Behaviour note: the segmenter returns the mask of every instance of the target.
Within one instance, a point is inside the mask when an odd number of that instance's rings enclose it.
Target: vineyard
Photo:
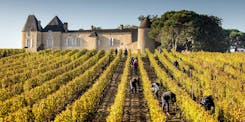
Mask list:
[[[65,122],[81,122],[85,121],[100,122],[108,121],[109,122],[127,122],[131,121],[154,122],[222,122],[230,121],[245,122],[245,54],[241,53],[220,53],[198,52],[187,52],[181,53],[174,51],[163,50],[161,53],[157,51],[153,53],[146,49],[146,53],[131,54],[130,52],[125,56],[121,49],[117,54],[112,50],[106,52],[102,50],[44,50],[37,53],[32,53],[19,49],[0,49],[0,122],[40,122],[44,121]],[[152,83],[157,81],[160,85],[160,94],[170,91],[176,94],[176,103],[170,103],[170,110],[168,114],[163,111],[161,105],[161,96],[154,96],[152,90]],[[213,95],[215,106],[215,112],[207,111],[201,106],[200,102],[203,96]],[[133,77],[138,77],[139,81],[136,88],[136,93],[132,94],[130,90],[130,82]],[[137,58],[139,66],[137,70],[132,69],[130,62],[132,56]],[[176,60],[179,64],[177,68],[173,64]]]

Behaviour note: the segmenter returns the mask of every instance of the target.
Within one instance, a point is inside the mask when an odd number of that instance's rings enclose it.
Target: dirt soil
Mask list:
[[[175,104],[170,104],[169,113],[167,116],[167,122],[184,122],[185,119],[183,118],[182,113],[179,107]],[[156,73],[155,73],[153,68],[150,65],[149,59],[147,58],[143,58],[144,66],[144,67],[147,72],[149,79],[151,82],[151,83],[155,82],[159,82],[159,79],[157,77]],[[161,84],[160,87],[159,93],[157,98],[156,98],[159,102],[159,103],[160,108],[162,103],[161,100],[161,94],[167,91],[166,87],[163,87],[165,86]]]
[[[139,84],[137,85],[136,90],[137,92],[134,94],[131,93],[130,88],[130,82],[128,82],[128,87],[127,89],[125,103],[124,102],[123,122],[150,122],[150,116],[147,104],[145,99],[144,98],[142,84],[141,80],[139,80]],[[131,70],[130,76],[129,79],[130,81],[133,77],[134,76],[138,76],[138,73],[136,73]]]

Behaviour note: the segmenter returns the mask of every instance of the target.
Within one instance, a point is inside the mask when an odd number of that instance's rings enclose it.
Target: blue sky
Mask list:
[[[140,15],[161,15],[167,11],[174,10],[191,10],[196,12],[200,14],[205,14],[217,16],[222,18],[222,24],[223,28],[235,28],[245,32],[245,0],[0,0],[0,28],[0,48],[21,48],[21,31],[26,20],[28,15],[33,14],[41,21],[43,27],[45,27],[54,16],[58,16],[63,22],[68,22],[69,30],[76,30],[80,28],[86,29],[90,29],[90,26],[93,25],[104,28],[115,28],[122,24],[139,25],[139,21],[136,19]]]

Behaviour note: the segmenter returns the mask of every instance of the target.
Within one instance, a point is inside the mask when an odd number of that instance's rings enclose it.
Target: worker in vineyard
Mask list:
[[[137,72],[138,66],[138,61],[136,57],[133,62],[134,71]]]
[[[212,95],[207,96],[203,97],[200,103],[205,109],[206,110],[208,111],[211,110],[213,114],[215,111],[215,105],[214,104]]]
[[[159,47],[158,51],[161,55],[162,51]]]
[[[138,77],[133,77],[131,81],[130,82],[131,93],[134,94],[136,93],[136,87],[139,81],[137,80],[139,80]]]
[[[127,56],[128,52],[126,48],[124,51],[124,55]]]
[[[158,98],[159,87],[159,83],[155,82],[152,84],[152,89],[154,97]]]
[[[117,55],[118,51],[116,47],[115,51],[115,55]]]
[[[179,65],[179,64],[177,60],[175,60],[173,64],[177,69]]]
[[[6,57],[7,55],[5,51],[3,53],[3,57]]]
[[[130,61],[131,68],[133,68],[134,57],[132,57],[131,56]]]
[[[161,97],[162,102],[162,106],[163,112],[165,110],[168,115],[170,104],[171,102],[172,104],[176,102],[176,96],[173,92],[167,91],[168,92],[164,92]],[[165,109],[166,107],[166,111]]]

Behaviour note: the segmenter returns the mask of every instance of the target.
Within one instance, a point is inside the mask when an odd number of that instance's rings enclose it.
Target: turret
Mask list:
[[[38,41],[41,41],[41,35],[40,31],[42,30],[41,21],[38,21],[36,17],[33,15],[29,15],[24,26],[22,30],[22,48],[24,48],[28,50],[28,51],[32,51],[33,52],[37,51],[38,46],[40,42]]]
[[[145,48],[149,48],[151,51],[154,50],[154,41],[148,37],[148,34],[150,30],[151,23],[149,17],[146,17],[141,23],[138,29],[138,41],[137,45],[139,50],[140,48],[141,52],[145,52]]]

